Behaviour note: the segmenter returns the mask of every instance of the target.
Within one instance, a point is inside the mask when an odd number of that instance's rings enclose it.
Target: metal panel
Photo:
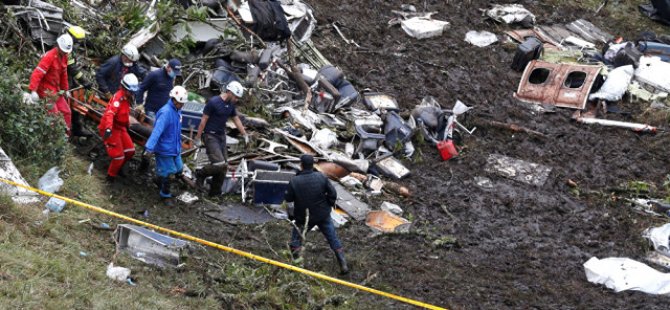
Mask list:
[[[601,67],[597,66],[566,64],[554,64],[542,61],[533,61],[526,67],[517,91],[514,95],[514,97],[525,102],[540,104],[548,104],[563,107],[577,109],[584,109],[590,92]],[[584,72],[585,78],[580,87],[576,88],[571,88],[566,86],[566,81],[572,72]],[[550,71],[545,81],[539,84],[534,84],[529,81],[535,69],[545,69]]]
[[[362,202],[355,197],[342,186],[338,182],[330,181],[336,190],[338,197],[336,202],[336,206],[343,210],[354,219],[358,221],[362,221],[366,219],[367,214],[371,211],[370,207],[365,203]]]
[[[127,224],[118,225],[115,238],[119,249],[128,253],[133,257],[143,262],[160,266],[170,265],[177,266],[181,263],[181,259],[184,250],[188,247],[189,243],[183,240],[173,238],[150,230],[139,226]]]

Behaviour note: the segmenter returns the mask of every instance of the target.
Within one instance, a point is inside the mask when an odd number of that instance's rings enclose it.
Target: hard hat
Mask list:
[[[226,87],[226,90],[232,92],[236,97],[240,98],[243,96],[244,92],[244,88],[239,82],[235,81],[231,81]]]
[[[71,26],[69,27],[68,28],[68,32],[73,38],[77,40],[81,40],[85,38],[86,34],[86,32],[82,27],[78,26]]]
[[[125,75],[124,76],[121,82],[121,85],[126,89],[130,91],[135,92],[139,90],[139,82],[137,78],[134,74],[130,73]]]
[[[60,50],[66,53],[70,53],[72,51],[73,47],[73,41],[72,37],[68,34],[63,34],[57,38],[57,43]]]
[[[139,60],[139,54],[138,50],[135,46],[131,44],[126,44],[122,49],[122,54],[129,58],[130,60],[134,62]]]
[[[175,86],[170,92],[169,96],[175,100],[180,103],[184,103],[187,101],[188,95],[187,90],[182,86]]]

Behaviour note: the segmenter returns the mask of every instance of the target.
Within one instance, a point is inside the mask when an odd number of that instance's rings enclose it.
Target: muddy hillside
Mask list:
[[[416,195],[410,201],[400,201],[414,217],[417,233],[363,240],[353,231],[345,230],[344,235],[349,250],[355,256],[358,278],[369,272],[379,272],[375,281],[410,296],[421,296],[424,300],[456,309],[529,308],[552,309],[563,308],[607,309],[626,308],[664,309],[669,299],[636,292],[617,293],[586,281],[582,264],[591,257],[627,257],[642,260],[646,247],[640,236],[641,231],[659,222],[633,212],[629,205],[614,198],[613,190],[633,181],[645,181],[661,188],[668,175],[667,134],[641,135],[624,130],[577,124],[570,120],[571,110],[557,110],[553,113],[538,113],[512,98],[522,74],[509,70],[516,46],[500,43],[480,49],[463,41],[467,30],[486,30],[500,34],[511,27],[486,20],[478,9],[487,7],[488,1],[426,1],[426,11],[437,11],[433,18],[451,22],[449,31],[435,39],[417,40],[408,36],[398,27],[386,26],[404,1],[345,1],[315,1],[313,5],[321,28],[313,39],[325,56],[343,69],[356,86],[395,94],[403,108],[411,109],[426,96],[433,96],[445,107],[451,107],[457,99],[475,108],[465,123],[473,124],[482,119],[522,125],[545,134],[541,137],[480,126],[472,136],[463,137],[465,148],[459,158],[446,162],[440,161],[436,150],[424,146],[422,162],[410,166],[414,174],[408,181]],[[606,9],[598,15],[566,2],[557,5],[525,0],[524,4],[542,24],[567,23],[582,17],[614,35],[636,36],[640,29],[613,18]],[[490,154],[498,154],[552,167],[548,182],[539,187],[509,180],[484,170]],[[362,46],[347,45],[330,26],[336,22],[345,36]],[[649,104],[635,103],[626,106],[634,116],[642,114]],[[449,236],[457,241],[446,246],[437,241]],[[396,308],[398,304],[378,301],[381,308]],[[492,182],[482,185],[481,178],[488,178]],[[576,189],[568,185],[568,179],[577,184]]]

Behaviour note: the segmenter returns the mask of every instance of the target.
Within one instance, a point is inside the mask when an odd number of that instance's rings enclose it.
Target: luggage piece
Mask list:
[[[541,41],[535,37],[528,37],[524,42],[517,47],[517,50],[512,63],[511,68],[516,71],[520,72],[524,70],[527,64],[532,60],[539,58],[543,50],[543,46]]]

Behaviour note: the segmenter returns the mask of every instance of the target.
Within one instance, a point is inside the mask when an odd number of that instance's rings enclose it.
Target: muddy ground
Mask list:
[[[422,146],[422,160],[417,163],[407,162],[414,174],[403,182],[412,188],[414,198],[403,200],[392,196],[380,197],[400,204],[415,224],[412,234],[374,236],[364,224],[357,223],[338,230],[354,270],[346,279],[356,282],[368,280],[366,285],[453,309],[575,309],[667,309],[670,298],[635,292],[616,293],[604,287],[587,282],[582,264],[591,257],[628,257],[642,261],[647,247],[639,235],[646,227],[660,225],[666,221],[633,212],[629,205],[613,197],[612,190],[632,181],[645,181],[655,185],[661,194],[669,162],[664,149],[670,140],[667,134],[640,135],[624,130],[582,125],[570,121],[571,110],[562,110],[549,114],[537,113],[512,98],[521,74],[508,69],[516,46],[501,43],[485,48],[475,48],[462,40],[468,30],[488,30],[499,34],[510,27],[486,21],[477,9],[486,7],[489,1],[427,1],[427,10],[440,12],[433,17],[451,22],[450,30],[439,38],[420,41],[407,36],[398,26],[389,28],[386,24],[404,1],[367,1],[340,0],[336,1],[312,1],[320,26],[313,40],[326,57],[341,67],[359,89],[368,88],[396,95],[403,108],[410,109],[428,95],[434,96],[447,109],[458,99],[475,108],[466,123],[479,119],[515,123],[545,133],[548,138],[536,138],[524,134],[482,127],[464,139],[462,156],[444,163],[432,147]],[[151,220],[207,239],[278,259],[273,250],[283,249],[289,236],[289,224],[278,222],[250,228],[219,223],[203,216],[204,206],[182,207],[176,212],[152,207]],[[606,11],[600,15],[565,4],[555,6],[537,1],[523,1],[524,5],[538,16],[538,21],[549,24],[585,18],[613,34],[635,36],[637,30],[612,20]],[[486,158],[491,154],[500,154],[553,167],[553,171],[544,187],[536,187],[485,173]],[[334,260],[321,236],[313,232],[306,256],[305,267],[336,275]],[[362,292],[357,295],[362,308],[395,309],[409,306]],[[134,214],[146,207],[135,192],[135,188],[120,190],[127,199],[119,208],[122,212]],[[346,45],[328,24],[338,21],[345,35],[360,44],[362,48]],[[494,183],[491,188],[478,187],[474,181],[475,177],[487,177]],[[623,106],[638,116],[646,107],[643,102]],[[565,184],[569,178],[579,185],[576,189]],[[617,191],[617,196],[630,197],[631,193]],[[624,119],[610,114],[607,118]]]

